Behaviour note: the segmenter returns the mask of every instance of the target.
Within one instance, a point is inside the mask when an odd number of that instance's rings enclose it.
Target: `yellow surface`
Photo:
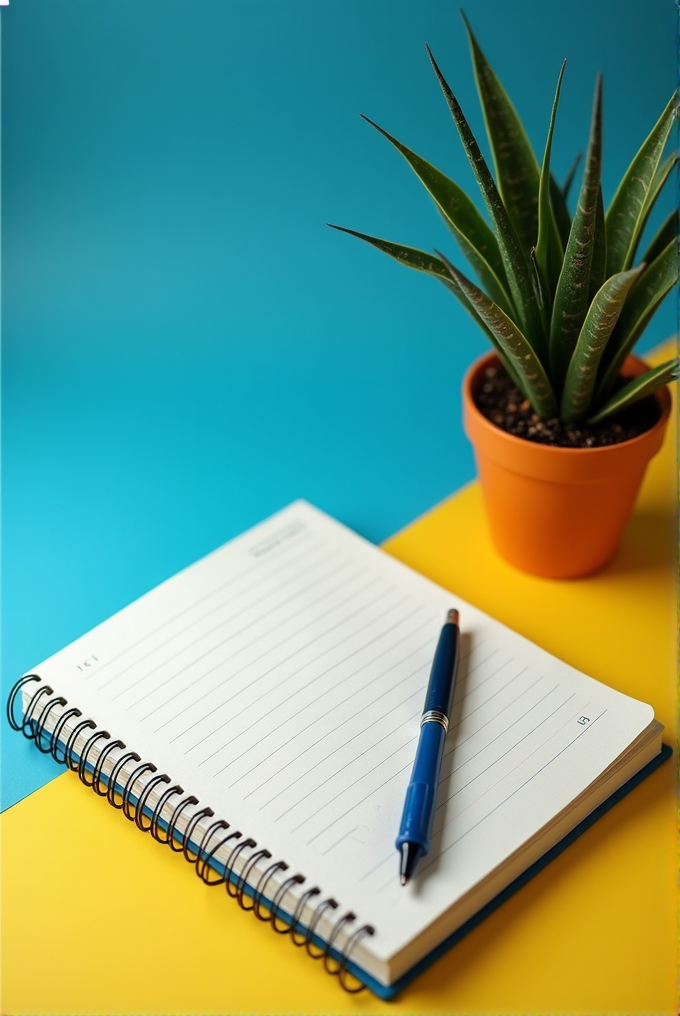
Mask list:
[[[180,857],[150,840],[67,773],[2,815],[2,1013],[7,1014],[50,1014],[377,1013],[669,1014],[677,1012],[675,764],[663,766],[391,1004],[367,994],[351,997],[301,951],[238,908],[222,889],[207,889]],[[478,488],[473,484],[388,541],[387,550],[595,677],[652,703],[673,744],[676,717],[675,658],[675,448],[672,436],[651,467],[633,519],[616,560],[600,576],[564,583],[524,576],[499,560],[489,546]]]

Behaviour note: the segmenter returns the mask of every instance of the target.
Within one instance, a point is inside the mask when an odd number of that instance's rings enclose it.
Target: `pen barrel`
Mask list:
[[[425,855],[428,852],[435,812],[435,801],[438,785],[438,779],[446,735],[444,728],[439,723],[431,722],[422,725],[415,759],[405,800],[399,832],[396,842],[398,850],[403,843],[417,844]],[[433,774],[437,775],[433,781]]]
[[[455,686],[455,680],[451,677],[456,673],[459,651],[459,631],[458,626],[452,623],[446,623],[441,631],[430,674],[425,701],[424,712],[435,711],[444,713],[447,719],[450,715]]]

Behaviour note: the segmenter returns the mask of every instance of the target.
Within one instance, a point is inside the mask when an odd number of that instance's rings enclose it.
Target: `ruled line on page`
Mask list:
[[[452,731],[461,725],[471,715],[484,706],[499,694],[505,690],[520,676],[528,669],[524,667],[515,675],[508,681],[498,689],[494,692],[485,700],[478,706],[473,709],[468,713],[461,717],[450,729]],[[487,723],[483,724],[467,738],[465,740],[471,739],[482,727],[487,725],[491,720],[501,714],[506,709],[514,707],[516,703],[523,693],[522,693],[510,702],[493,717]],[[311,820],[317,816],[321,810],[324,810],[324,808],[335,802],[328,802],[327,804],[323,805],[317,810],[313,816],[309,816],[305,821],[298,826],[295,827],[294,832],[298,831],[306,822]],[[504,661],[504,664],[499,667],[490,675],[481,682],[477,687],[478,688],[487,682],[491,677],[495,676],[502,670],[506,663],[513,661],[511,657],[510,660]],[[353,784],[349,785],[352,786],[361,781],[368,773],[362,773]],[[449,750],[445,752],[443,758],[447,757],[451,754],[454,749],[453,745]],[[469,693],[461,697],[461,701],[468,697]],[[509,729],[514,724],[511,724],[505,729]],[[402,773],[404,767],[397,771]],[[495,654],[491,654],[487,659],[489,659]],[[414,740],[417,740],[417,735],[414,735]],[[349,788],[349,787],[344,789],[340,792],[344,794],[344,790]],[[422,691],[422,685],[421,687],[421,693]],[[473,691],[478,689],[472,689]],[[534,682],[535,684],[539,682]],[[413,715],[417,715],[417,713]]]
[[[456,774],[462,770],[475,758],[490,747],[493,743],[503,736],[517,723],[523,719],[554,692],[560,685],[556,685],[521,715],[517,718],[490,741],[484,743],[478,751],[464,759],[441,780],[438,786],[438,798],[442,796],[442,789]],[[435,810],[433,842],[445,826],[438,827],[437,820],[441,816],[449,801],[465,790],[480,777],[524,740],[522,737],[520,740],[513,743],[506,753],[500,756],[483,769],[478,772],[469,780],[437,805]],[[459,752],[462,744],[468,741],[500,714],[498,713],[462,742],[458,742],[445,753],[444,759],[455,752]],[[393,860],[393,851],[384,856],[382,860],[372,867],[359,881],[363,881],[375,872],[386,863]],[[571,697],[563,702],[525,736],[529,736],[545,722],[555,715]],[[502,773],[497,782],[502,781],[512,770]],[[457,821],[459,817],[467,808],[465,808],[458,812],[452,821]],[[512,701],[501,712],[515,705],[517,700]],[[548,740],[555,736],[555,731],[549,735]],[[539,678],[531,687],[538,683],[543,678]],[[478,797],[470,805],[477,803]],[[482,795],[489,793],[488,788]],[[527,760],[522,759],[518,765]],[[493,783],[492,787],[497,785]]]
[[[355,802],[340,815],[333,819],[333,821],[323,828],[315,833],[306,843],[309,845],[352,812],[357,807],[367,800],[380,789],[397,776],[412,765],[412,758],[407,763],[398,770],[390,775],[379,787],[375,788],[359,800]],[[483,770],[475,775],[460,789],[464,789],[483,773],[499,762],[503,758],[513,750],[554,714],[545,717],[522,738],[509,747],[510,748],[495,759]],[[296,832],[304,825],[317,818],[321,811],[325,810],[328,804],[317,808],[313,815],[309,816],[292,831]],[[335,798],[333,802],[328,802],[335,804],[339,798],[346,791],[341,791]],[[361,775],[352,786],[360,782],[365,777]],[[526,716],[532,710],[530,709],[523,715]],[[515,725],[514,721],[507,729]],[[418,737],[413,737],[414,743]]]
[[[293,576],[287,575],[281,584],[271,589],[268,575],[258,576],[258,582],[249,587],[248,592],[265,586],[265,592],[252,602],[245,604],[241,609],[226,617],[222,617],[216,626],[203,632],[192,642],[182,644],[179,650],[174,655],[163,660],[142,677],[134,680],[129,687],[124,689],[112,698],[117,699],[142,683],[182,652],[186,652],[215,632],[221,630],[243,615],[263,606],[266,601],[287,588],[301,577],[322,567],[339,555],[335,552],[317,561],[310,567],[305,567]],[[346,559],[330,572],[326,571],[311,583],[311,587],[322,582],[330,575],[336,574],[354,562],[350,559]],[[253,618],[245,625],[230,635],[229,639],[236,638],[266,616],[266,612]],[[195,627],[205,620],[205,616],[201,616],[176,635],[184,634],[191,628]],[[167,642],[161,644],[149,653],[146,658],[168,646],[177,636],[173,635]],[[231,599],[215,609],[223,609],[236,598],[239,602],[244,594],[241,590]],[[141,696],[132,706],[145,699],[152,691]],[[302,594],[304,590],[296,592],[294,598]],[[136,662],[131,666],[137,666],[141,660]]]
[[[521,765],[525,763],[543,747],[556,737],[567,725],[571,723],[582,707],[581,704],[575,713],[570,714],[564,722],[510,768],[503,770],[496,782],[492,784],[468,805],[443,823],[437,831],[439,834],[462,814],[489,793]],[[510,749],[493,762],[478,773],[469,781],[448,796],[444,802],[438,806],[437,811],[441,811],[446,805],[450,801],[496,765],[500,761],[554,716],[569,702],[574,698],[576,693],[572,693],[565,699],[547,716],[521,739],[513,744]]]
[[[342,834],[342,836],[323,852],[324,856],[328,854],[332,850],[351,835],[360,827],[355,826],[353,828]]]
[[[337,622],[318,635],[301,646],[297,647],[292,653],[282,659],[278,659],[265,671],[259,674],[249,682],[247,686],[243,686],[227,699],[217,705],[200,719],[188,727],[175,737],[173,741],[177,740],[186,733],[208,718],[239,695],[252,690],[253,686],[302,653],[319,640],[365,612],[366,607],[384,598],[385,591],[382,591],[367,604],[363,605],[347,617]],[[231,715],[230,717],[199,740],[185,750],[185,754],[193,750],[232,721]],[[331,649],[335,648],[343,642],[361,632],[372,625],[381,615],[376,619],[371,620],[348,635],[341,636],[340,641],[334,644]],[[302,665],[300,669],[304,669],[327,654],[329,650],[326,646],[320,654]],[[288,677],[281,680],[278,685],[279,689],[295,677],[300,671],[293,671]],[[198,765],[202,765],[217,753],[205,757]],[[219,747],[218,752],[230,746],[226,744]],[[396,605],[391,605],[384,613],[388,612]],[[397,605],[403,601],[397,601]]]
[[[245,664],[236,671],[231,672],[226,678],[222,678],[219,684],[209,690],[182,708],[178,713],[174,713],[171,717],[163,722],[155,731],[156,734],[172,722],[185,714],[187,710],[222,689],[228,683],[237,677],[255,663],[286,643],[291,638],[300,634],[308,628],[311,627],[324,617],[336,610],[336,604],[334,606],[298,629],[275,645],[270,647],[258,657],[247,660]],[[229,657],[219,661],[192,684],[192,688],[200,681],[214,673],[238,654],[238,652]],[[356,591],[344,601],[341,601],[341,606],[354,599],[357,595],[368,590],[378,582],[378,579],[373,579],[358,591]],[[236,692],[223,701],[222,705],[227,704],[240,694],[250,689],[255,682],[254,680],[250,685],[239,687]],[[293,658],[297,653],[293,653],[282,661],[280,659],[273,667],[261,674],[256,680],[267,676],[272,670]],[[190,727],[184,727],[177,736],[179,736],[196,726],[198,721]],[[234,714],[230,717],[229,722],[236,718],[245,710],[242,710],[238,713]],[[342,584],[330,591],[329,595],[332,595],[342,587]],[[376,600],[382,598],[385,592],[377,594]],[[339,626],[339,623],[326,630],[330,631]],[[308,645],[313,643],[313,639]],[[260,638],[254,641],[260,641]],[[191,690],[191,688],[182,690]]]
[[[114,656],[102,662],[94,673],[84,675],[84,680],[88,680],[94,677],[99,678],[105,669],[131,651],[141,645],[156,634],[179,619],[191,610],[199,606],[224,589],[233,584],[245,575],[250,574],[256,569],[269,563],[269,559],[265,558],[250,565],[236,576],[231,576],[217,587],[191,603],[150,631],[145,632],[143,636],[133,643],[126,647]],[[282,553],[299,547],[300,543],[296,542],[295,544],[288,544],[283,547]],[[303,540],[314,537],[310,531],[305,529],[303,533]],[[298,557],[303,557],[307,548],[303,548],[302,552]],[[322,545],[327,544],[328,540],[322,540]]]
[[[384,741],[402,727],[411,722],[420,714],[418,709],[398,723],[396,727],[391,728],[383,737],[372,743],[363,751],[333,773],[292,805],[274,820],[278,822],[306,800],[310,796],[317,791],[337,775],[359,758],[366,754],[376,746]],[[361,776],[351,783],[344,789],[349,789],[389,758],[401,750],[407,744],[414,740],[416,737],[409,737],[406,741],[402,742],[391,755],[385,756],[371,769],[364,771]],[[418,692],[416,691],[401,701],[396,708],[400,707],[410,700]],[[352,737],[340,747],[344,747],[355,738]],[[292,831],[295,832],[305,823],[303,822]],[[364,733],[367,728],[359,733]]]
[[[308,730],[318,725],[322,720],[336,712],[343,705],[357,696],[358,692],[352,691],[345,698],[341,699],[324,712],[314,716],[312,720],[303,727],[297,727],[291,737],[277,746],[230,785],[230,789],[252,773]],[[235,762],[250,750],[255,749],[262,741],[270,739],[284,724],[299,720],[300,715],[314,703],[328,696],[328,690],[325,691],[312,702],[305,703],[302,709],[268,731],[262,738],[250,745],[247,750],[231,761]],[[360,688],[362,692],[381,678],[395,671],[406,660],[417,652],[421,652],[429,647],[429,640],[399,660],[392,663]],[[342,721],[342,725],[368,709],[382,697],[393,692],[404,681],[423,670],[427,663],[422,663],[417,669],[395,684],[391,684],[386,690],[351,716]],[[322,736],[286,763],[278,768],[274,776],[279,775],[309,750],[325,739],[339,727],[324,728]],[[334,686],[334,690],[357,675],[362,670],[382,657],[378,656],[350,673]],[[245,796],[252,796],[274,777],[270,776]],[[412,638],[415,632],[411,632],[406,638]],[[423,627],[430,622],[425,622],[419,627]],[[394,649],[394,642],[390,648]]]
[[[317,787],[314,787],[303,798],[296,802],[288,809],[274,820],[276,822],[281,820],[286,815],[296,807],[300,804],[302,804],[304,800],[311,795],[312,792],[316,792]],[[477,687],[478,688],[482,687],[482,685],[486,684],[488,680],[489,680],[498,674],[508,662],[513,662],[511,657],[508,659],[503,661],[501,665],[487,677],[482,680]],[[496,692],[495,692],[485,701],[488,701],[500,692],[504,690],[507,686],[511,684],[513,680],[514,680],[526,670],[526,668],[521,669],[517,674],[511,679]],[[485,659],[481,660],[480,663],[475,666],[471,669],[470,673],[477,671],[482,664],[486,662],[490,659],[495,655],[496,651],[494,649],[494,652],[490,653]],[[362,773],[349,787],[344,787],[343,790],[339,791],[341,794],[345,792],[345,790],[353,786],[367,775],[374,770],[372,769],[367,772]],[[323,811],[325,807],[329,807],[328,806],[335,801],[329,802],[325,805],[323,805],[315,812],[315,816],[318,815],[319,811]],[[423,694],[424,683],[422,682],[417,690],[412,694],[414,695],[418,693]],[[297,826],[291,831],[297,832],[308,820],[306,819],[304,822]],[[305,772],[293,782],[297,782],[306,775],[308,775],[308,771]],[[325,760],[325,756],[324,759],[315,761],[315,767]],[[366,733],[368,726],[363,728],[360,734]],[[289,787],[284,788],[284,793],[288,789],[295,784],[291,783]],[[427,664],[424,664],[423,668],[421,668],[421,672],[425,670]],[[271,801],[275,800],[275,798],[280,797],[280,793],[277,794]],[[417,712],[410,718],[412,719],[419,714]],[[462,697],[462,699],[468,698],[468,694]],[[327,780],[325,780],[319,785],[324,785]],[[394,733],[394,731],[390,731],[388,735]],[[334,750],[327,758],[328,757],[333,754],[335,754]],[[353,759],[347,764],[351,764],[354,759]],[[348,768],[347,766],[343,766],[342,769]],[[408,744],[411,739],[405,743],[405,745]],[[470,711],[473,712],[478,710],[476,709]],[[471,655],[471,653],[468,653],[467,656]],[[479,649],[479,645],[475,648]],[[384,739],[380,739],[381,743]],[[398,724],[403,726],[403,723]],[[482,703],[483,706],[486,703]],[[376,723],[379,720],[375,720]],[[372,723],[368,725],[373,725]],[[392,710],[388,710],[391,712]],[[395,729],[399,727],[395,727]],[[475,690],[477,689],[472,689]],[[412,697],[414,696],[409,696]],[[462,717],[465,718],[467,717]]]
[[[354,656],[365,649],[370,645],[377,641],[394,628],[422,609],[420,605],[412,610],[409,614],[402,618],[385,631],[364,643],[357,649],[350,653],[341,660],[335,662],[325,670],[318,674],[305,687],[309,687]],[[350,634],[350,638],[374,626],[375,621],[394,610],[394,607],[398,605],[410,597],[406,596],[396,603],[390,606],[383,614],[378,616]],[[324,651],[312,660],[305,663],[301,669],[304,669],[325,656],[329,651],[327,647]],[[229,745],[223,745],[200,763],[199,766],[217,754],[229,747]],[[282,681],[279,687],[297,675],[299,671],[292,674],[287,678]],[[228,765],[213,773],[213,777],[216,777],[228,767],[229,763],[226,764]],[[342,638],[339,642],[330,647],[331,650],[337,648],[347,638]],[[303,689],[300,688],[290,697],[289,701],[300,693]],[[215,732],[225,726],[228,720],[217,728],[215,728]],[[272,670],[273,670],[281,664],[277,664]],[[291,655],[294,657],[297,653]]]
[[[157,705],[140,719],[145,720],[167,706],[179,696],[195,689],[196,685],[212,674],[215,670],[229,662],[241,653],[262,641],[262,635],[258,634],[252,641],[240,647],[229,656],[223,658],[214,666],[199,676],[194,678],[190,687],[184,687]],[[165,680],[154,689],[154,693],[169,683],[196,663],[220,648],[255,624],[263,622],[269,616],[265,613],[257,618],[233,635],[215,645],[201,656],[194,658],[191,663]],[[361,569],[316,598],[315,605],[320,603],[357,579],[367,570]],[[286,636],[277,646],[284,644],[328,614],[336,610],[338,605],[335,604],[316,618],[309,619],[308,623],[299,628],[289,632]],[[228,681],[236,676],[263,656],[272,651],[276,647],[272,647],[258,657],[249,659],[239,671],[232,672],[229,676]],[[279,622],[267,626],[267,635],[290,622],[296,615],[284,616]],[[380,580],[373,579],[359,590],[352,593],[341,605],[353,599]],[[159,727],[156,732],[184,713],[188,707],[184,707],[179,713],[174,714]],[[192,700],[191,705],[195,705],[204,698],[213,693],[214,689],[210,689],[204,695]],[[312,586],[305,589],[302,593],[307,593]],[[150,693],[142,698],[150,697]]]
[[[313,768],[328,760],[341,751],[363,734],[377,725],[394,711],[399,709],[417,695],[422,693],[422,684],[413,690],[390,709],[373,720],[316,762]],[[317,784],[305,795],[291,804],[276,820],[277,821],[292,811],[297,807],[313,793],[317,793],[322,787],[365,753],[362,752],[352,757],[348,763],[333,772],[328,778]],[[417,709],[407,717],[399,721],[396,727],[390,729],[384,737],[370,744],[369,750],[380,743],[406,723],[412,722],[419,713]],[[268,804],[288,791],[313,770],[307,769],[272,798]],[[308,750],[320,743],[325,738],[313,743]],[[354,719],[360,714],[356,712],[349,719]],[[342,728],[338,727],[333,732]]]
[[[551,765],[606,713],[608,709],[604,709],[591,723],[580,731],[552,757],[527,777],[525,781],[513,790],[474,823],[461,832],[457,838],[449,843],[421,866],[421,871],[425,870],[433,864],[456,845],[461,840],[490,817],[494,813],[531,782],[543,771]],[[379,888],[377,893],[381,893],[395,881],[391,878]],[[530,754],[534,754],[542,747],[555,735],[553,734]],[[531,755],[517,764],[507,775],[525,762]],[[578,713],[577,711],[565,724],[571,721]],[[395,898],[399,898],[397,893]]]
[[[129,685],[112,698],[112,701],[140,686],[161,669],[170,664],[181,654],[205,641],[213,634],[222,630],[238,617],[256,608],[261,608],[272,593],[268,590],[264,595],[230,617],[222,618],[217,625],[203,632],[192,642],[183,645],[173,653],[160,661],[157,665],[140,677],[134,677]],[[268,617],[269,610],[265,609],[264,613],[259,614],[243,626],[212,646],[208,652],[228,643]],[[326,581],[329,576],[337,574],[352,563],[351,559],[346,559],[330,572],[326,571],[314,580],[306,587],[295,594],[291,600],[303,595],[306,591]],[[184,672],[188,668],[183,668],[169,678],[157,685],[127,708],[133,708],[152,694],[158,689]],[[172,638],[158,646],[144,658],[162,651],[174,639]],[[189,666],[200,661],[207,653],[200,656],[192,656]],[[129,676],[140,660],[130,665],[125,673]],[[320,563],[325,564],[335,555],[331,555]],[[289,618],[285,618],[279,623],[284,623]],[[301,574],[311,569],[305,569]],[[290,584],[290,578],[286,584]]]
[[[585,727],[581,730],[564,746],[552,757],[527,778],[528,779],[494,807],[491,811],[486,814],[485,818],[488,818],[490,815],[504,804],[520,790],[534,779],[545,769],[573,745],[586,731],[592,729],[593,725],[607,712],[606,708]],[[457,841],[457,839],[447,845],[441,853],[445,853],[453,847]],[[531,753],[534,754],[552,738],[548,738]],[[470,826],[458,839],[470,832],[476,826]],[[572,721],[580,710],[573,714],[565,724]],[[523,763],[519,762],[514,768],[518,768]],[[479,822],[474,824],[479,825]],[[527,759],[522,760],[526,761]]]

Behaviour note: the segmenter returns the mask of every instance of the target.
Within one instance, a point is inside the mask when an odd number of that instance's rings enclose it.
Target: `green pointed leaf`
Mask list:
[[[648,265],[654,261],[670,243],[674,241],[677,247],[678,240],[679,218],[678,209],[676,208],[671,212],[667,218],[659,228],[649,244],[643,255],[641,260]]]
[[[560,70],[553,103],[543,161],[540,176],[538,206],[538,238],[536,246],[536,259],[544,279],[549,280],[551,291],[555,290],[559,276],[563,257],[563,249],[550,201],[550,162],[555,120],[562,80],[566,64],[565,60]]]
[[[649,217],[659,194],[670,174],[677,164],[678,160],[678,154],[673,152],[664,162],[659,165],[649,191],[640,227],[634,245],[631,257],[631,261],[635,256],[640,239],[649,219]],[[654,258],[645,256],[641,259],[648,262]]]
[[[499,190],[506,210],[524,251],[528,251],[536,243],[538,232],[538,213],[537,202],[539,186],[539,173],[537,160],[520,119],[512,103],[481,50],[466,18],[463,13],[478,90],[495,167]]]
[[[498,244],[504,266],[513,304],[516,310],[521,331],[540,349],[544,342],[540,316],[534,296],[528,257],[529,249],[524,250],[508,216],[495,183],[472,132],[456,99],[438,67],[430,50],[426,47],[431,62],[440,84],[496,232]]]
[[[406,266],[434,276],[447,283],[451,283],[451,277],[445,266],[439,258],[431,254],[418,249],[386,240],[331,223],[326,224],[332,228],[356,237],[370,244]],[[459,288],[454,284],[450,287],[459,293]]]
[[[677,379],[680,375],[680,361],[676,358],[664,363],[657,367],[646,372],[628,383],[610,399],[606,403],[600,410],[588,419],[589,424],[599,423],[619,412],[667,384]]]
[[[557,403],[549,380],[540,361],[531,345],[512,320],[499,308],[476,286],[438,252],[451,277],[460,287],[494,336],[498,344],[502,349],[506,359],[523,380],[522,389],[530,400],[536,412],[544,418],[553,418],[557,412]]]
[[[568,368],[561,401],[560,418],[567,423],[576,423],[584,420],[591,405],[600,360],[630,288],[641,273],[642,267],[615,275],[605,282],[596,294],[587,314]]]
[[[551,173],[550,186],[550,197],[555,219],[563,249],[565,249],[568,242],[571,226],[571,216],[567,204],[566,197],[557,183],[553,175]]]
[[[503,282],[505,274],[495,235],[484,220],[476,207],[461,188],[432,165],[412,151],[367,117],[362,117],[374,127],[401,153],[430,194],[489,296],[511,316],[514,312]]]
[[[594,243],[600,176],[602,141],[601,88],[601,77],[598,76],[596,87],[589,142],[583,179],[576,212],[571,229],[553,305],[550,339],[550,362],[553,381],[561,388],[563,380],[588,308],[589,285]]]
[[[615,194],[606,216],[607,242],[608,253],[607,274],[611,275],[629,266],[645,217],[649,195],[675,115],[676,99],[674,94],[654,128],[632,161]]]
[[[432,276],[440,281],[457,298],[494,345],[496,344],[494,337],[467,298],[465,294],[449,273],[441,260],[435,256],[422,250],[379,238],[337,225],[326,223],[332,228],[356,237],[375,247],[405,266]]]
[[[678,280],[678,262],[677,241],[674,237],[652,263],[648,265],[630,290],[613,333],[604,358],[597,394],[598,402],[609,396],[625,360],[639,337],[662,301]]]
[[[589,287],[589,299],[592,300],[603,284],[606,278],[606,261],[607,255],[605,221],[601,186],[598,193],[595,222],[595,228]]]
[[[549,311],[550,300],[549,296],[540,267],[539,267],[536,255],[536,249],[532,248],[530,253],[533,276],[534,287],[536,298],[540,311],[544,329],[547,334],[548,329]]]
[[[550,180],[550,198],[563,251],[568,242],[571,225],[571,217],[568,207],[567,201],[572,183],[582,154],[578,153],[569,170],[564,184],[560,187],[552,174]]]
[[[568,199],[572,184],[575,177],[576,171],[582,156],[582,153],[578,152],[565,178],[565,181],[561,188],[562,195],[565,201]]]

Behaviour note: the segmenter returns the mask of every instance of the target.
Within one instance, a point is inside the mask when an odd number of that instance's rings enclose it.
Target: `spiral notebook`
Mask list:
[[[38,666],[18,682],[9,701],[10,721],[153,837],[183,853],[206,883],[224,886],[236,902],[316,957],[351,991],[364,984],[386,999],[460,937],[669,754],[651,708],[578,672],[391,557],[307,503],[300,500],[166,581]],[[445,613],[452,605],[460,610],[462,637],[459,675],[439,788],[432,847],[411,885],[400,886],[394,842],[416,743],[429,667]]]

